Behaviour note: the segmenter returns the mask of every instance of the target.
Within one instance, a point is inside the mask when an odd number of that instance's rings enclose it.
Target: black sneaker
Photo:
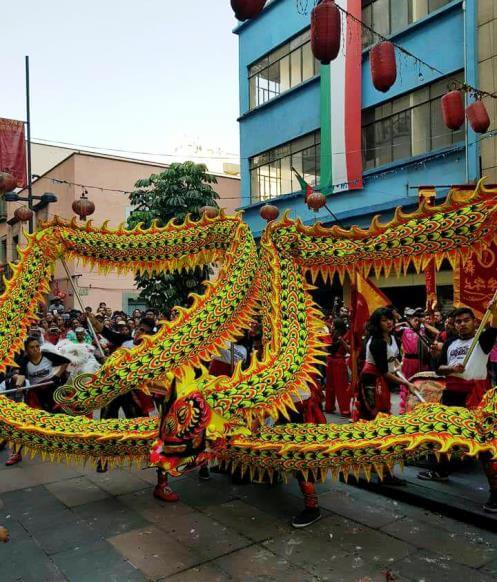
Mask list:
[[[489,498],[485,504],[483,506],[483,510],[486,512],[493,513],[497,513],[497,492],[491,492]]]
[[[449,478],[448,475],[442,474],[438,472],[433,470],[423,471],[417,474],[417,478],[427,481],[443,482],[447,482]]]
[[[304,511],[294,518],[291,525],[295,528],[304,528],[311,525],[319,520],[322,516],[319,508],[305,508]]]
[[[209,468],[206,466],[202,466],[200,469],[198,474],[199,480],[207,481],[211,479]]]

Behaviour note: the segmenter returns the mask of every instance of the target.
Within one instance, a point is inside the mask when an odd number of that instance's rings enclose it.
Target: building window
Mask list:
[[[457,143],[464,140],[464,127],[457,131],[452,131],[445,126],[442,116],[440,98],[446,92],[448,84],[455,80],[463,81],[463,72],[452,77],[439,81],[409,94],[363,111],[362,122],[364,169],[372,169],[399,160],[425,153]]]
[[[305,81],[319,74],[319,62],[313,57],[310,40],[310,30],[308,30],[251,65],[248,69],[250,97],[250,110],[278,96],[287,90],[301,84]]]
[[[320,132],[317,131],[260,154],[250,159],[251,191],[251,199],[252,203],[271,199],[300,190],[300,186],[293,172],[292,167],[303,176],[308,183],[314,185],[318,184],[320,169]]]
[[[415,22],[452,1],[453,0],[362,0],[362,19],[365,24],[384,36],[396,33],[404,29],[411,24]],[[370,31],[363,27],[363,47],[369,46],[377,41]]]

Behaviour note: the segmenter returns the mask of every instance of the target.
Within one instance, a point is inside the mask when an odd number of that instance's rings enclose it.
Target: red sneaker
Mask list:
[[[21,453],[12,453],[8,460],[5,463],[6,466],[12,466],[22,461],[22,457]]]
[[[179,501],[179,497],[169,486],[165,486],[157,485],[153,492],[153,496],[158,499],[167,502],[175,502]]]

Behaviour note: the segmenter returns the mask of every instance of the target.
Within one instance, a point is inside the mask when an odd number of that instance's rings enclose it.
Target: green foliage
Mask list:
[[[128,228],[133,228],[140,223],[145,227],[151,227],[153,219],[162,227],[174,218],[181,223],[188,213],[195,219],[200,219],[200,209],[205,206],[217,206],[218,195],[210,185],[218,183],[216,178],[208,173],[205,165],[189,162],[171,164],[164,172],[136,181],[135,190],[129,195],[133,210],[127,221]],[[155,275],[136,275],[136,282],[140,291],[140,297],[152,307],[166,313],[176,305],[185,306],[189,304],[188,295],[193,292],[202,293],[204,289],[200,282],[207,279],[211,271],[208,266],[191,272],[173,273],[166,273]]]

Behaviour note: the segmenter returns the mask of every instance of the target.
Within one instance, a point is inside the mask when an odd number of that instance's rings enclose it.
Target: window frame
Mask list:
[[[410,26],[429,16],[438,10],[449,4],[453,0],[444,0],[444,4],[435,8],[431,8],[431,0],[427,1],[427,10],[426,14],[414,20],[413,5],[417,0],[386,0],[388,4],[388,13],[387,17],[388,25],[388,30],[385,36],[389,37],[400,33]],[[407,2],[407,17],[408,21],[407,26],[392,30],[392,6],[398,6],[401,1]],[[364,22],[368,21],[369,26],[375,30],[379,29],[377,24],[375,27],[373,5],[380,0],[362,0],[362,5],[361,7],[362,13],[361,17]],[[376,41],[372,39],[370,34],[364,29],[362,44],[363,50],[367,49],[372,46]],[[366,8],[371,10],[370,18],[366,18],[365,12]]]
[[[250,190],[250,204],[256,204],[284,196],[297,191],[298,182],[291,171],[290,191],[286,192],[282,192],[282,186],[285,182],[282,173],[282,160],[290,158],[290,167],[295,165],[293,162],[293,158],[306,151],[314,148],[315,174],[315,180],[319,181],[321,134],[320,129],[314,131],[284,143],[249,158]],[[263,168],[268,168],[268,175],[263,176],[265,181],[269,180],[269,194],[260,191],[260,170]],[[279,161],[279,175],[276,179],[276,195],[272,195],[272,167]],[[254,173],[257,173],[256,181],[258,184],[258,192],[254,194],[253,187],[254,180],[253,177]]]
[[[304,52],[303,47],[311,44],[310,35],[310,28],[307,28],[261,57],[247,66],[247,75],[249,91],[249,112],[296,88],[308,81],[316,78],[320,74],[318,61],[313,57],[313,75],[304,79]],[[280,63],[288,57],[288,88],[278,92],[264,89],[262,91],[267,91],[270,95],[266,100],[259,100],[259,93],[260,89],[258,80],[263,72],[267,71],[276,64],[280,65]],[[298,52],[299,56],[299,64],[300,80],[294,84],[292,82],[292,57]],[[254,90],[252,93],[252,79],[254,79]],[[271,59],[272,55],[278,55],[277,58]],[[279,85],[281,86],[281,68],[280,71],[280,81]],[[256,100],[252,104],[252,98]],[[294,47],[292,43],[296,43]],[[253,72],[250,71],[255,68]]]
[[[440,109],[440,95],[438,85],[442,83],[449,85],[455,79],[464,81],[464,70],[459,71],[409,93],[404,94],[388,101],[383,102],[374,107],[362,110],[362,121],[361,125],[362,139],[363,167],[365,171],[377,170],[382,167],[414,156],[427,154],[464,141],[464,129],[453,131],[447,129],[447,136],[450,136],[450,144],[434,147],[434,140],[444,136],[432,134],[434,129],[432,110],[434,103],[438,102],[436,106]],[[426,140],[430,148],[423,152],[413,153],[413,137],[414,133],[413,122],[413,110],[429,106],[429,117],[428,133]],[[393,120],[404,115],[409,111],[410,135],[409,147],[410,151],[409,156],[401,157],[396,157],[395,148],[400,146],[395,144],[393,128]],[[376,160],[379,154],[375,154],[385,146],[376,140],[376,127],[390,123],[389,147],[390,151],[389,160],[382,163],[376,164]],[[411,106],[395,109],[395,102],[427,90],[427,97],[420,100]],[[369,131],[375,136],[374,147],[368,149],[366,135]],[[381,112],[375,115],[378,109],[387,107],[391,110],[387,113]],[[369,165],[372,160],[367,158],[369,152],[373,152],[373,166]],[[365,124],[364,120],[367,116],[371,117]],[[461,140],[456,137],[462,132]]]

